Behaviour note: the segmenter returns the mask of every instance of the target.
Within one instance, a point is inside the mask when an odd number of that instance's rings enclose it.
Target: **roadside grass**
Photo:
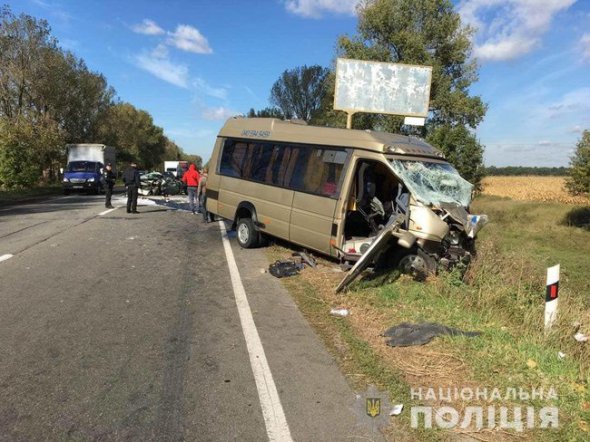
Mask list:
[[[31,188],[14,190],[0,190],[0,205],[3,203],[10,203],[33,198],[60,194],[63,190],[60,182],[55,184],[45,185]]]
[[[351,381],[384,386],[390,393],[392,402],[405,402],[406,410],[393,423],[404,428],[410,440],[453,440],[465,436],[480,440],[588,440],[590,427],[590,343],[579,343],[573,337],[579,323],[583,333],[590,335],[590,233],[583,228],[568,226],[566,215],[577,208],[563,204],[516,201],[499,197],[479,196],[472,206],[472,213],[488,213],[491,222],[480,233],[477,258],[464,275],[454,272],[442,274],[421,284],[395,272],[375,276],[368,274],[352,285],[345,295],[335,295],[334,287],[344,275],[333,270],[335,264],[326,262],[317,270],[306,269],[300,276],[285,281],[301,309],[342,365],[344,373],[353,374]],[[511,418],[514,407],[522,407],[524,432],[504,428],[493,430],[470,427],[436,431],[411,429],[409,412],[411,405],[451,406],[460,411],[467,407],[480,405],[485,408],[507,406]],[[452,337],[436,338],[429,344],[417,347],[389,347],[381,335],[388,328],[402,322],[436,322],[459,329],[482,332],[478,338]],[[465,401],[461,398],[431,401],[412,398],[410,392],[412,388],[435,389],[460,388],[500,390],[502,399]],[[546,267],[561,264],[561,275],[558,319],[550,333],[544,334],[543,321]],[[548,405],[559,408],[559,429],[540,429],[539,411]],[[513,393],[521,389],[529,393],[542,388],[545,395],[554,387],[557,399],[533,398],[522,400]],[[352,312],[348,318],[334,318],[329,315],[330,307],[344,306]],[[526,428],[526,407],[535,407],[535,428]],[[288,252],[275,246],[270,252],[275,258]]]

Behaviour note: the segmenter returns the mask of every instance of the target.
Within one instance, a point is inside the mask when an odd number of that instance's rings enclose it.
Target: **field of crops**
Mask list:
[[[582,196],[573,196],[567,193],[565,189],[565,178],[552,176],[490,176],[483,179],[483,194],[490,195],[508,197],[514,200],[529,201],[557,202],[568,204],[590,204],[590,199]]]

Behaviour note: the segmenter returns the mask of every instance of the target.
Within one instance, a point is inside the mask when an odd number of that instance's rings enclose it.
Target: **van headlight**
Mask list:
[[[88,177],[87,182],[94,182],[95,180],[95,178],[93,177],[89,178]]]
[[[64,184],[65,183],[69,182],[69,179],[65,177],[63,179]]]

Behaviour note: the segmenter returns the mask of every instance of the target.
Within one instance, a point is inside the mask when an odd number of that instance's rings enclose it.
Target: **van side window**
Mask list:
[[[319,195],[337,198],[340,192],[342,172],[348,153],[345,149],[333,149],[309,146],[295,146],[286,144],[265,142],[248,142],[232,140],[227,140],[224,145],[221,157],[220,168],[221,175],[244,179]]]
[[[238,178],[243,177],[246,164],[247,150],[247,144],[242,142],[236,142],[228,140],[224,146],[220,166],[220,174]]]
[[[330,197],[337,198],[339,194],[341,185],[341,177],[344,163],[347,157],[347,152],[342,150],[335,150],[319,148],[302,149],[297,160],[291,186],[293,189]]]
[[[271,162],[273,151],[273,145],[267,143],[261,144],[263,143],[254,145],[250,169],[251,171],[249,178],[255,181],[260,182],[265,182],[266,174],[268,168]]]

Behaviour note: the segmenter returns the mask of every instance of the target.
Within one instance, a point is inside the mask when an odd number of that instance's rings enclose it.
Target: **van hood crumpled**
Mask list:
[[[444,204],[457,204],[463,207],[468,207],[471,201],[473,185],[461,177],[457,171],[448,163],[391,159],[389,163],[398,177],[402,179],[404,183],[416,200],[426,205],[433,205],[439,207]]]

